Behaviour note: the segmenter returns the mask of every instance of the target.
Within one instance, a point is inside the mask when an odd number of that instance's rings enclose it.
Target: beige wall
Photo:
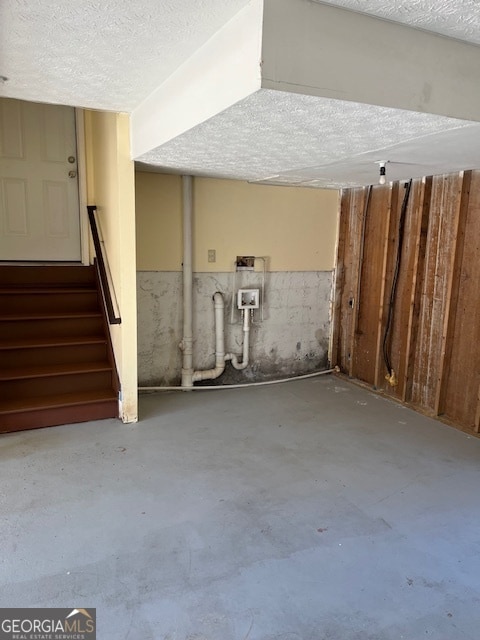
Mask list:
[[[338,191],[255,185],[240,181],[194,178],[194,270],[198,272],[223,272],[232,270],[234,258],[238,255],[269,256],[269,271],[328,271],[333,269],[336,242],[338,207]],[[141,271],[180,271],[182,258],[181,181],[179,176],[136,172],[137,268]],[[208,263],[208,249],[216,250],[216,263]]]
[[[137,418],[137,360],[135,219],[134,166],[130,158],[129,120],[128,115],[95,111],[86,111],[85,116],[85,128],[87,171],[87,188],[88,204],[97,204],[97,213],[105,243],[109,265],[122,320],[121,325],[110,325],[113,346],[122,390],[122,418],[124,422],[135,422]]]
[[[137,269],[144,271],[177,271],[181,269],[182,253],[182,219],[181,200],[182,194],[180,178],[176,176],[141,172],[136,172],[135,176],[137,259]]]

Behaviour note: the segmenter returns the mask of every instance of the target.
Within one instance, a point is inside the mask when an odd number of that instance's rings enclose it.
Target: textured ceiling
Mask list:
[[[347,0],[312,0],[321,4],[328,4],[371,15],[384,19],[405,24],[413,27],[431,31],[446,36],[480,45],[480,2],[475,0]]]
[[[0,95],[24,99],[130,112],[217,30],[247,4],[247,0],[110,0],[0,0],[0,75],[10,79],[0,87]],[[334,0],[326,3],[365,13],[480,44],[480,2],[475,0]]]
[[[213,118],[138,159],[142,162],[166,170],[256,181],[334,188],[367,184],[377,180],[379,171],[375,161],[392,161],[386,168],[390,179],[400,179],[480,166],[480,125],[445,117],[368,105],[268,90],[261,90]]]
[[[388,177],[397,179],[480,166],[480,125],[430,115],[263,90],[143,157],[143,161],[165,170],[279,183],[335,187],[373,182],[378,174],[374,160],[392,160],[387,167]],[[67,0],[0,0],[0,75],[10,78],[0,88],[0,95],[29,100],[129,112],[137,106],[223,25],[247,4],[248,0]],[[328,4],[394,21],[480,45],[480,0],[331,0]]]
[[[0,95],[34,101],[50,102],[102,109],[130,112],[225,23],[247,4],[248,0],[93,0],[0,0],[0,74],[10,79],[0,87]]]

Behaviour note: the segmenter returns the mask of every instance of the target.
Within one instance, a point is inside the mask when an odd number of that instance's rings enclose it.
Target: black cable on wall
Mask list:
[[[398,241],[395,267],[389,301],[387,320],[385,326],[383,340],[383,355],[388,374],[386,377],[392,385],[397,383],[394,380],[394,373],[391,361],[391,348],[388,343],[391,330],[399,275],[403,249],[403,243],[405,227],[406,214],[412,182],[412,178],[405,185],[405,193],[400,214],[398,230]]]

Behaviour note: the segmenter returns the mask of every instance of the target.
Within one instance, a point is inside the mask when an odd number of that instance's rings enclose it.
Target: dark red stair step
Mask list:
[[[0,367],[5,372],[12,369],[31,366],[50,365],[55,365],[95,362],[108,362],[107,349],[107,341],[105,337],[101,337],[49,338],[8,343],[0,342]]]
[[[85,286],[95,286],[96,279],[94,266],[72,265],[24,265],[20,266],[12,265],[2,265],[0,269],[0,287],[11,286],[22,286],[29,287],[36,286],[44,288],[48,286],[57,286],[61,287],[72,286],[84,287]]]
[[[105,388],[94,391],[26,398],[13,400],[4,400],[0,402],[0,433],[51,426],[55,426],[63,424],[118,417],[118,400],[115,393],[112,389]]]
[[[3,341],[10,340],[18,341],[22,338],[27,339],[53,337],[64,337],[102,335],[104,330],[101,313],[81,313],[52,315],[40,314],[30,317],[21,316],[13,317],[0,316],[0,333]]]
[[[0,289],[0,312],[3,317],[33,314],[48,314],[52,315],[60,313],[94,311],[99,311],[99,303],[96,289],[73,289],[69,288],[47,289],[40,288],[36,289],[26,288],[24,289]]]

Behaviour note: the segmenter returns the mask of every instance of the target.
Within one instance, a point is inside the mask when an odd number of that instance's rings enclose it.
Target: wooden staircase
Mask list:
[[[118,382],[94,267],[76,265],[32,266],[6,266],[0,266],[0,433],[113,417],[118,417]]]

